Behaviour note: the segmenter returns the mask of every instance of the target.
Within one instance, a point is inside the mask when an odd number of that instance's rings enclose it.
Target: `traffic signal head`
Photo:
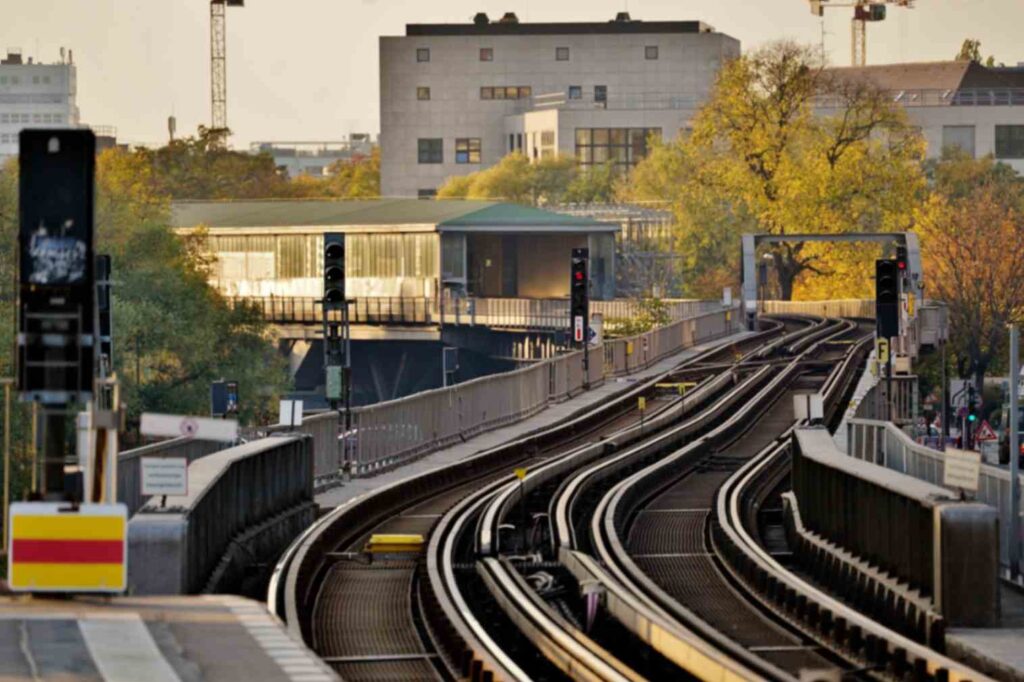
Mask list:
[[[905,246],[896,246],[896,261],[897,269],[902,272],[907,270],[907,250]]]
[[[876,263],[876,315],[878,331],[878,335],[883,338],[891,338],[899,335],[899,272],[896,260],[888,259],[878,259]]]
[[[343,304],[345,300],[345,258],[344,235],[336,233],[326,233],[324,237],[324,306],[337,307]]]
[[[587,268],[588,264],[588,248],[573,248],[571,258],[570,301],[570,325],[575,343],[581,343],[585,342],[586,329],[589,323],[589,292]]]

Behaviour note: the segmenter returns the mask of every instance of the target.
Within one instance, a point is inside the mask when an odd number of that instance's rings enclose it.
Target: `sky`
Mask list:
[[[234,148],[246,148],[254,140],[336,140],[351,132],[378,132],[378,35],[403,35],[405,23],[464,23],[480,10],[494,18],[513,10],[523,22],[570,21],[608,21],[619,11],[628,10],[635,20],[701,20],[740,40],[744,51],[783,38],[820,46],[823,27],[826,52],[832,65],[849,64],[851,8],[827,9],[824,21],[811,14],[806,0],[458,0],[247,0],[245,7],[227,9],[228,117]],[[57,62],[61,45],[72,49],[78,75],[78,103],[83,123],[116,126],[121,142],[159,144],[167,139],[167,117],[176,116],[178,135],[189,134],[210,118],[209,51],[209,4],[203,0],[0,0],[0,48],[15,47],[43,62]],[[1019,0],[918,0],[912,9],[889,6],[887,21],[868,25],[868,63],[952,59],[965,37],[980,39],[983,53],[1011,65],[1024,60],[1019,28],[1024,22],[1024,3]]]

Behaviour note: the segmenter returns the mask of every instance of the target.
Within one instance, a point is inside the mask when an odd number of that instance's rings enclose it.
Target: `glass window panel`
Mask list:
[[[626,163],[628,160],[626,147],[612,147],[610,150],[610,158],[618,163]]]
[[[659,57],[658,46],[645,46],[645,59],[650,60],[657,60]]]
[[[626,136],[627,130],[622,128],[614,128],[609,131],[610,144],[621,145],[626,144],[627,134]]]
[[[544,146],[550,146],[555,144],[555,136],[554,131],[546,130],[548,131],[542,131],[541,136],[541,144]]]
[[[430,62],[430,52],[429,48],[417,48],[416,54],[417,62]]]
[[[423,164],[443,163],[443,140],[439,138],[420,138],[418,141],[418,162]]]
[[[600,164],[607,162],[609,158],[609,148],[602,146],[600,147],[593,147],[593,163]]]
[[[594,100],[598,102],[607,102],[607,86],[603,85],[595,85],[594,92]]]
[[[576,146],[576,157],[578,162],[585,165],[592,163],[593,158],[592,147],[586,146]]]
[[[519,88],[515,86],[509,86],[505,88],[506,95],[506,99],[517,99],[519,96]]]
[[[505,88],[501,87],[497,87],[493,88],[494,99],[505,99]]]
[[[958,147],[971,156],[975,157],[975,126],[971,125],[945,125],[942,130],[942,148]]]
[[[532,96],[532,86],[519,86],[519,98],[528,98]]]
[[[995,131],[996,135],[995,154],[997,158],[1006,159],[1011,159],[1024,158],[1024,126],[1018,125],[995,125]]]
[[[577,100],[582,98],[582,90],[581,86],[569,86],[568,93],[568,98]]]
[[[480,92],[480,98],[483,100],[489,100],[494,98],[494,87],[481,87]]]
[[[556,47],[556,61],[569,61],[570,57],[570,52],[568,47]]]
[[[576,145],[587,145],[591,144],[592,138],[592,130],[588,128],[577,128],[575,132]]]
[[[417,100],[430,100],[430,87],[417,87]]]
[[[598,145],[607,145],[609,141],[609,133],[608,129],[600,128],[596,128],[592,130],[593,140],[593,144]]]
[[[479,55],[479,60],[483,62],[489,62],[493,61],[493,48],[480,48]]]

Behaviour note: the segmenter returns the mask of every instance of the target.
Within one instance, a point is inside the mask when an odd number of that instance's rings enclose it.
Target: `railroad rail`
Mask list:
[[[870,341],[854,322],[799,316],[778,316],[770,329],[694,358],[560,424],[442,469],[396,483],[340,506],[308,530],[285,554],[271,583],[270,606],[346,679],[569,679],[602,680],[679,679],[796,679],[809,668],[835,668],[861,678],[883,665],[888,676],[910,675],[924,679],[984,679],[980,674],[910,640],[886,647],[881,624],[871,629],[844,612],[827,623],[849,625],[832,638],[819,614],[839,614],[839,603],[781,565],[760,535],[758,510],[786,478],[786,436],[795,425],[789,394],[814,391],[824,395],[824,423],[835,426]],[[362,547],[373,533],[418,533],[426,538],[424,555],[360,559]],[[697,385],[680,397],[657,387],[684,379]],[[684,590],[687,577],[698,576],[700,590]]]

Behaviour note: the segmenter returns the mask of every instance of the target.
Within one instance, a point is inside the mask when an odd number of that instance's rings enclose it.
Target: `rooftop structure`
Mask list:
[[[690,119],[705,99],[723,62],[740,54],[740,42],[698,21],[644,22],[622,13],[610,22],[522,23],[510,12],[496,22],[479,13],[471,24],[408,24],[405,35],[380,38],[381,99],[382,193],[386,196],[432,196],[447,178],[487,168],[510,152],[521,152],[533,160],[555,155],[575,156],[582,165],[612,163],[625,170],[645,156],[650,136],[670,138],[689,126]]]
[[[345,139],[330,141],[258,141],[250,143],[250,154],[268,153],[273,157],[275,165],[288,173],[289,177],[297,177],[301,175],[321,176],[331,174],[330,166],[338,161],[351,159],[360,156],[370,156],[374,143],[370,134],[364,133],[353,133]]]
[[[60,62],[46,64],[25,56],[17,49],[9,48],[4,58],[0,59],[0,161],[18,154],[18,135],[23,128],[34,127],[58,128],[73,127],[79,125],[79,113],[76,101],[76,70],[70,49],[66,53],[62,47]]]
[[[1024,67],[989,68],[971,61],[946,61],[881,65],[830,69],[830,73],[841,79],[866,81],[887,92],[895,102],[904,107],[912,124],[919,126],[928,144],[928,157],[938,157],[945,146],[958,146],[972,156],[991,155],[1019,171],[1024,171]],[[835,104],[826,96],[819,101],[819,106],[826,109]]]

